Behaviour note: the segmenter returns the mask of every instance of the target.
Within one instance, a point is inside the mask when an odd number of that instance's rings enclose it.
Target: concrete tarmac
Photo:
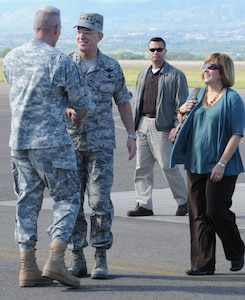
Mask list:
[[[10,117],[6,84],[0,84],[0,97],[1,101],[0,118],[0,135],[1,139],[0,156],[1,165],[0,172],[0,216],[1,220],[0,239],[0,298],[5,300],[54,299],[67,300],[80,299],[121,300],[136,299],[169,300],[202,299],[209,300],[244,299],[245,291],[245,268],[235,274],[229,271],[230,263],[225,259],[223,249],[219,239],[217,239],[216,271],[214,276],[204,276],[190,277],[185,274],[185,270],[190,267],[189,254],[189,233],[188,216],[182,217],[175,217],[177,205],[174,201],[167,183],[156,165],[155,172],[155,182],[153,194],[154,216],[148,217],[133,218],[127,217],[126,212],[135,206],[135,194],[133,186],[133,177],[135,161],[127,162],[126,139],[126,134],[121,123],[116,108],[114,113],[117,135],[117,148],[115,152],[115,179],[112,194],[115,212],[112,230],[114,237],[113,247],[108,251],[109,277],[105,280],[92,280],[89,276],[81,279],[81,288],[77,289],[66,288],[56,282],[51,286],[44,287],[18,288],[18,276],[20,268],[20,262],[18,248],[14,240],[14,226],[16,199],[12,189],[12,180],[10,170],[10,151],[8,144]],[[46,190],[38,226],[37,261],[41,270],[48,255],[50,239],[46,231],[52,219],[52,207],[53,203]],[[232,210],[236,213],[238,226],[242,237],[245,242],[245,207],[244,203],[245,187],[244,174],[240,174],[233,199]],[[85,250],[89,273],[93,266],[94,249],[88,246]],[[85,209],[89,228],[89,218],[90,210],[86,200]],[[245,145],[242,139],[241,151],[245,163]],[[70,252],[66,251],[66,263],[69,264]],[[245,91],[240,91],[245,100]]]

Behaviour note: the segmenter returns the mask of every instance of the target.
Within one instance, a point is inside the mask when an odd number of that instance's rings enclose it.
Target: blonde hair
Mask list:
[[[223,85],[223,87],[230,87],[234,85],[235,79],[235,72],[233,60],[226,54],[220,53],[213,53],[209,55],[208,55],[205,60],[204,63],[209,63],[211,62],[218,65],[220,67],[219,71],[221,76],[221,80]],[[202,73],[202,77],[203,79],[203,75]]]

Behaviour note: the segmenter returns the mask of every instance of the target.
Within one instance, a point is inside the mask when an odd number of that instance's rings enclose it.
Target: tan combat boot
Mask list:
[[[83,248],[80,248],[80,249],[72,251],[72,256],[70,264],[68,268],[68,271],[73,275],[77,277],[82,277],[87,275],[87,269],[86,260],[84,255]]]
[[[80,283],[79,279],[72,275],[67,269],[64,262],[64,256],[67,245],[56,241],[52,241],[51,244],[50,249],[50,253],[49,257],[44,266],[42,276],[48,277],[54,280],[56,280],[62,284],[66,286],[80,287]]]
[[[95,265],[91,272],[91,278],[94,279],[106,279],[108,276],[108,268],[106,258],[106,249],[104,248],[96,248],[95,257]]]
[[[53,281],[52,280],[48,278],[42,277],[42,273],[38,268],[36,261],[35,254],[35,250],[29,251],[24,251],[20,250],[21,266],[21,270],[19,276],[19,286],[22,287],[32,287],[38,285],[48,285],[53,283]]]

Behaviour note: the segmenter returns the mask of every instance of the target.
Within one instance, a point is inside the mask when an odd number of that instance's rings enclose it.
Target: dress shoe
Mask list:
[[[231,262],[230,272],[231,271],[238,271],[242,269],[244,265],[244,254],[239,260],[235,260]]]
[[[194,276],[210,275],[213,275],[214,273],[214,271],[210,271],[204,270],[200,268],[196,268],[188,270],[186,272],[187,275]]]
[[[179,205],[177,210],[176,212],[176,216],[185,216],[188,212],[187,203],[183,205]]]
[[[140,206],[138,202],[136,206],[134,209],[127,212],[127,215],[131,217],[146,216],[151,216],[153,215],[153,211],[151,210],[146,209]]]

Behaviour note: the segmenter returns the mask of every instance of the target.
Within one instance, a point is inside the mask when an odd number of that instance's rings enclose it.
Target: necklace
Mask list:
[[[217,101],[220,95],[222,90],[223,90],[223,86],[216,94],[214,98],[210,101],[208,103],[208,89],[206,89],[204,101],[205,106],[209,108]]]

